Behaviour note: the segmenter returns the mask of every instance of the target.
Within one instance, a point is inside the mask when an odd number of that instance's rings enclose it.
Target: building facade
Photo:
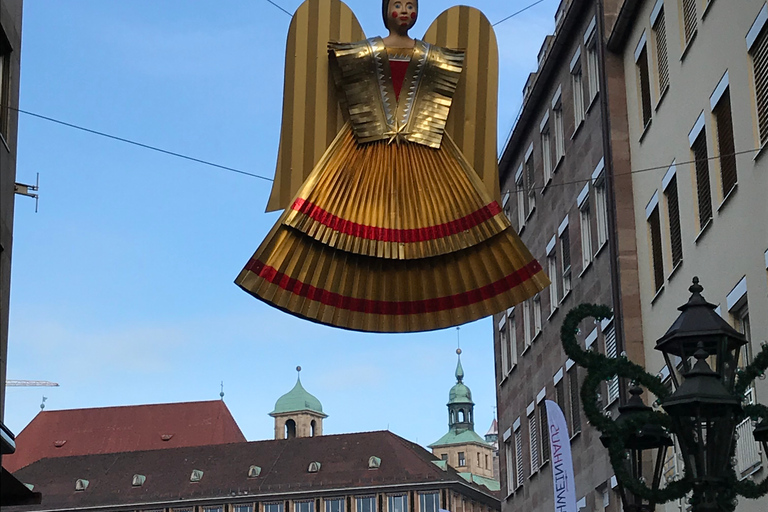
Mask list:
[[[654,344],[678,315],[676,308],[687,301],[693,276],[699,276],[706,300],[717,305],[720,315],[750,339],[740,364],[746,364],[768,338],[768,162],[763,151],[768,138],[768,4],[763,0],[649,0],[629,3],[622,9],[610,39],[610,49],[622,58],[624,64],[635,217],[638,221],[636,240],[639,260],[640,291],[647,370],[668,379],[669,371]],[[768,463],[751,436],[752,425],[748,421],[737,427],[737,473],[741,478],[764,479]],[[757,379],[744,401],[768,403],[768,382]],[[768,510],[768,498],[757,501],[740,499],[739,511]],[[671,453],[664,473],[668,478],[683,470],[675,455]],[[671,510],[684,504],[671,504]]]
[[[18,128],[18,118],[22,16],[22,0],[0,0],[0,442],[0,463],[4,455],[12,453],[15,448],[14,434],[3,424],[4,414],[7,369],[9,311],[11,268],[11,258],[13,239],[14,209]],[[23,502],[34,499],[39,500],[39,496],[34,497],[7,472],[3,464],[0,494],[0,505]]]
[[[606,51],[606,41],[622,3],[618,1],[563,0],[557,10],[555,33],[543,41],[537,69],[526,82],[522,110],[500,160],[500,179],[504,210],[528,247],[548,272],[553,285],[538,295],[494,318],[494,332],[503,511],[555,509],[545,399],[556,401],[565,414],[569,426],[579,507],[592,511],[618,511],[620,506],[608,454],[599,440],[599,432],[588,425],[582,411],[579,395],[585,372],[566,357],[560,341],[560,327],[568,310],[583,302],[611,305],[616,318],[597,324],[587,320],[579,327],[581,345],[613,357],[624,352],[635,363],[644,364],[632,184],[630,174],[623,62],[619,57]],[[606,414],[616,415],[625,385],[616,378],[602,386],[601,399]]]

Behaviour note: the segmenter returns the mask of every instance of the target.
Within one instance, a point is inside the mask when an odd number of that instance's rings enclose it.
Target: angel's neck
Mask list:
[[[382,39],[386,47],[395,48],[414,48],[415,44],[415,40],[407,35],[407,33],[399,33],[390,31],[388,36]]]

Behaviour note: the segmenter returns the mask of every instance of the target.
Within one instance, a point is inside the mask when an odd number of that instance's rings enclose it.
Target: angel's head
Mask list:
[[[416,22],[418,10],[418,0],[382,0],[382,12],[384,24],[391,32],[407,32]]]

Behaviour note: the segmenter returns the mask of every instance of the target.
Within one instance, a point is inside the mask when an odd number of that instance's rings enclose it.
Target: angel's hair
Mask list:
[[[382,0],[382,14],[384,25],[388,28],[387,21],[388,23],[389,13],[389,1],[391,0]],[[418,9],[418,0],[411,0],[415,5]],[[401,0],[404,1],[408,1],[406,0]]]

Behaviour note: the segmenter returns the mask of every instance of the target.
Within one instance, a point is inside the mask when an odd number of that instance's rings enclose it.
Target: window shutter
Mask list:
[[[549,439],[548,432],[549,428],[546,408],[544,400],[538,403],[538,408],[540,412],[539,420],[541,433],[541,466],[549,460],[550,452]]]
[[[735,149],[733,130],[730,95],[727,89],[713,110],[716,120],[721,175],[723,194],[724,197],[731,191],[736,184],[737,180],[737,175]]]
[[[612,325],[604,332],[605,340],[605,345],[606,357],[613,358],[617,358],[617,344],[615,327]],[[618,376],[614,376],[611,380],[608,381],[608,402],[609,404],[619,397],[619,381]]]
[[[706,141],[706,133],[703,129],[696,139],[692,147],[695,160],[697,193],[699,212],[700,229],[704,227],[711,218],[712,214],[711,193],[709,179],[709,172],[708,157]]]
[[[660,290],[664,283],[664,273],[662,256],[662,252],[660,224],[659,212],[658,207],[655,207],[648,219],[649,226],[651,237],[652,263],[654,279],[655,291]]]
[[[684,25],[685,43],[688,44],[691,40],[696,30],[697,26],[696,0],[683,0],[683,17]]]
[[[758,126],[761,146],[768,141],[768,31],[764,27],[752,48],[753,66],[758,119]]]
[[[571,416],[572,435],[581,432],[581,426],[579,384],[577,371],[577,367],[574,365],[568,373],[569,377],[569,388]]]
[[[518,429],[515,433],[515,441],[516,463],[516,468],[517,488],[523,484],[524,474],[523,446],[522,429]]]
[[[666,37],[665,14],[663,7],[658,16],[654,30],[656,46],[659,87],[659,92],[662,93],[669,85],[669,65],[667,44]]]
[[[538,470],[540,466],[539,451],[539,438],[535,412],[530,416],[528,418],[529,422],[530,448],[530,458],[531,474]]]
[[[672,259],[673,268],[683,259],[682,247],[681,229],[680,222],[679,209],[678,192],[676,180],[676,175],[671,180],[666,189],[665,194],[667,201]]]
[[[637,64],[640,81],[641,103],[642,110],[643,126],[644,127],[650,122],[652,114],[649,70],[648,68],[647,45],[641,51]]]

